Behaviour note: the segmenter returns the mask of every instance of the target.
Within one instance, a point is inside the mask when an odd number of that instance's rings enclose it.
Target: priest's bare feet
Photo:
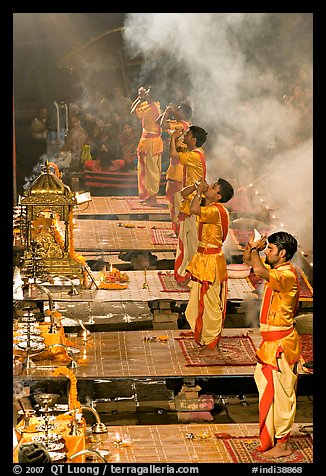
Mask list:
[[[210,348],[206,346],[202,346],[199,350],[199,353],[202,355],[213,355],[217,354],[217,349],[215,346],[214,348]]]
[[[288,456],[292,454],[292,450],[289,447],[287,442],[279,442],[272,448],[262,453],[262,456],[269,459],[273,458],[278,458]]]

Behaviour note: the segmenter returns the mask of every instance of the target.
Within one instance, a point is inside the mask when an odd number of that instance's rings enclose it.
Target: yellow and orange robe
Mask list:
[[[166,197],[168,204],[171,220],[172,225],[172,229],[174,233],[178,235],[180,226],[178,220],[178,216],[182,200],[181,189],[186,185],[182,182],[185,178],[185,175],[183,171],[185,166],[180,163],[173,163],[171,158],[170,163],[166,173]],[[169,129],[168,132],[171,136],[176,129],[182,129],[185,133],[189,128],[192,123],[185,121],[179,121],[174,124],[174,129]],[[183,135],[177,143],[177,148],[182,148],[183,144]],[[186,147],[184,143],[185,149]]]
[[[198,243],[198,229],[196,221],[196,216],[190,214],[189,207],[195,192],[181,202],[178,217],[179,231],[174,268],[174,274],[176,281],[180,283],[184,282],[188,279],[188,275],[186,268],[190,260],[193,256],[197,249]],[[202,178],[206,180],[206,159],[204,151],[200,146],[191,151],[179,152],[179,160],[171,159],[172,164],[179,163],[183,166],[183,177],[182,182],[184,187],[191,185]]]
[[[287,262],[269,270],[270,276],[265,285],[260,316],[260,328],[262,341],[256,353],[258,361],[254,375],[259,394],[260,451],[266,451],[274,446],[277,441],[284,442],[289,438],[291,428],[294,422],[296,409],[297,363],[300,357],[301,349],[299,335],[294,327],[294,323],[299,297],[299,284],[297,271],[291,263]]]
[[[199,244],[196,252],[187,267],[187,271],[190,273],[191,279],[189,283],[190,291],[189,301],[185,313],[186,318],[193,332],[197,344],[211,348],[216,347],[220,339],[224,324],[226,314],[227,292],[227,273],[226,260],[221,246],[227,237],[229,226],[229,212],[221,203],[215,202],[209,205],[201,207],[201,215],[199,219],[198,234]]]
[[[159,191],[161,172],[161,163],[163,148],[163,141],[161,135],[162,131],[160,126],[156,121],[160,114],[160,102],[149,102],[145,101],[136,108],[137,117],[141,119],[142,123],[142,133],[137,148],[138,166],[138,188],[139,198],[144,200],[150,197],[156,197]]]

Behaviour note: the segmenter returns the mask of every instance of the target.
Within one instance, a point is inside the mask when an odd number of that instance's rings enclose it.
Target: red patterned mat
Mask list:
[[[185,284],[179,283],[176,281],[173,273],[163,272],[158,272],[158,276],[162,285],[164,293],[165,292],[188,292],[190,291],[189,287]]]
[[[303,366],[306,363],[312,363],[313,361],[313,335],[311,334],[300,334],[301,346],[301,353],[300,360]],[[304,371],[308,373],[313,374],[313,368],[308,365],[307,367],[303,367]]]
[[[299,300],[302,301],[312,301],[313,299],[313,289],[306,276],[302,269],[298,267],[296,267],[297,272],[298,271],[300,291],[300,295]],[[256,291],[259,287],[264,281],[262,278],[257,277],[254,273],[250,273],[249,277],[246,278],[250,284],[254,287]]]
[[[161,245],[162,244],[177,245],[177,241],[178,239],[177,237],[173,237],[169,236],[173,233],[173,229],[155,228],[151,228],[151,238],[152,244],[157,244]]]
[[[192,332],[187,332],[185,333],[180,333],[180,337],[175,338],[179,343],[187,362],[186,366],[242,366],[257,365],[255,347],[253,342],[249,335],[237,336],[222,336],[217,348],[217,352],[212,355],[202,355],[199,351],[200,347],[195,342]]]
[[[313,440],[311,436],[307,435],[301,436],[301,435],[289,437],[289,445],[293,452],[290,456],[271,459],[264,458],[262,453],[256,450],[260,443],[259,438],[255,436],[249,437],[236,437],[228,436],[228,434],[215,434],[216,438],[221,442],[234,463],[269,463],[273,462],[290,464],[311,463],[313,462]]]
[[[305,362],[312,361],[313,359],[313,335],[311,334],[300,334],[301,345],[302,347],[301,354]]]
[[[146,210],[150,209],[154,210],[159,208],[160,209],[168,209],[168,205],[167,204],[166,199],[157,199],[157,205],[153,206],[154,205],[149,205],[145,203],[143,203],[136,199],[127,199],[126,201],[129,206],[131,210]]]

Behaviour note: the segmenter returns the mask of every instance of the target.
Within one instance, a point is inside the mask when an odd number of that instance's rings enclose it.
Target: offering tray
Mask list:
[[[110,271],[103,270],[98,273],[98,277],[99,281],[98,281],[97,285],[99,289],[125,289],[129,286],[127,284],[129,281],[129,277],[126,273],[120,272],[118,269],[111,267]]]

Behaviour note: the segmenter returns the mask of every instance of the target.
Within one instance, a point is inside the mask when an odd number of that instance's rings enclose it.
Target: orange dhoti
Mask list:
[[[183,214],[182,218],[179,223],[180,225],[179,230],[179,234],[176,252],[176,257],[174,267],[174,275],[177,282],[181,283],[188,279],[189,275],[186,270],[189,263],[197,250],[198,244],[198,230],[197,226],[196,217],[192,215],[188,216]]]
[[[275,446],[275,439],[280,442],[285,441],[289,438],[291,429],[295,419],[296,408],[297,364],[288,364],[283,352],[278,359],[278,364],[279,370],[275,370],[270,366],[264,364],[258,363],[257,364],[254,376],[259,394],[259,415],[260,437],[260,445],[259,450],[264,452]]]
[[[157,196],[159,191],[161,174],[161,165],[162,143],[161,137],[157,137],[153,138],[142,138],[137,150],[138,162],[138,190],[140,199],[146,199],[153,196]]]
[[[181,188],[182,190],[182,182],[175,180],[167,179],[166,188],[166,197],[170,214],[171,219],[171,223],[173,231],[178,235],[179,233],[180,225],[178,219],[178,215],[180,210],[180,206],[182,201]]]
[[[227,281],[220,282],[217,275],[214,283],[210,284],[206,282],[202,283],[192,280],[188,285],[191,290],[188,304],[185,313],[186,318],[191,328],[194,333],[197,344],[206,346],[213,349],[219,342],[224,323],[227,287]]]

